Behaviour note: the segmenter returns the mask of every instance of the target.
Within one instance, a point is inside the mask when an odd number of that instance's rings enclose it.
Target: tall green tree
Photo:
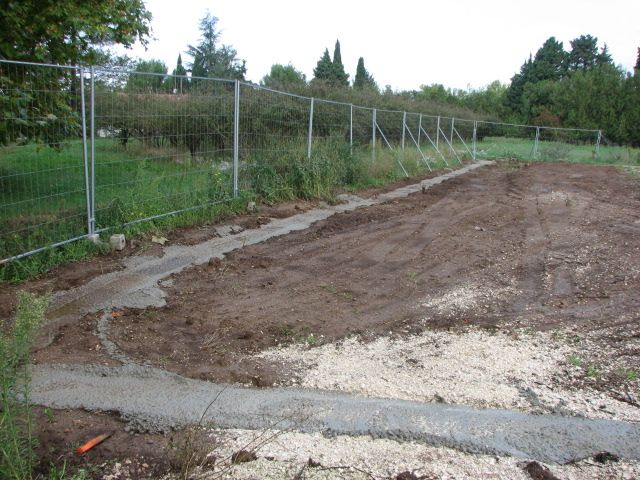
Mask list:
[[[531,81],[558,80],[566,75],[567,67],[567,54],[563,47],[563,43],[556,40],[554,36],[546,40],[542,46],[537,52],[531,64],[530,77],[526,80]]]
[[[634,69],[635,74],[637,75],[640,70],[640,46],[637,50],[637,58],[636,63]]]
[[[196,45],[189,45],[187,53],[194,58],[191,67],[191,72],[193,77],[204,77],[227,78],[244,80],[246,72],[246,61],[237,58],[237,52],[231,45],[219,45],[219,39],[220,35],[217,29],[218,18],[207,12],[200,22],[199,27],[201,34],[200,42]]]
[[[366,89],[368,88],[377,90],[377,85],[372,75],[366,70],[363,57],[360,57],[358,60],[353,86],[356,89]]]
[[[165,79],[164,86],[165,90],[169,92],[179,93],[183,93],[189,89],[189,79],[185,78],[187,74],[187,71],[183,64],[181,54],[179,54],[177,59],[176,66],[173,70],[170,76]]]
[[[568,55],[568,68],[570,71],[587,70],[596,65],[598,55],[597,42],[597,38],[590,35],[582,35],[570,42],[571,50]]]
[[[332,80],[333,66],[332,61],[328,49],[325,49],[324,53],[318,61],[316,66],[314,69],[314,79],[328,82]]]
[[[65,64],[92,63],[96,60],[102,47],[118,44],[129,48],[138,40],[145,46],[150,32],[151,13],[147,10],[143,0],[33,0],[10,1],[6,0],[2,2],[0,21],[0,58]]]
[[[337,85],[345,87],[349,85],[349,76],[346,72],[341,58],[341,53],[340,44],[339,40],[336,40],[332,62],[332,82]]]
[[[522,65],[519,72],[512,77],[510,84],[505,95],[505,106],[518,117],[521,115],[522,103],[522,99],[524,92],[525,85],[532,81],[533,61],[531,56]]]

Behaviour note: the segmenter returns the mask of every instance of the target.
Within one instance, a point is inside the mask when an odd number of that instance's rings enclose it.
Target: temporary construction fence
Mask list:
[[[345,160],[339,170],[344,182],[355,159],[373,169],[383,166],[404,177],[477,159],[513,157],[524,159],[568,159],[576,155],[599,155],[601,135],[599,130],[553,128],[508,124],[381,109],[295,95],[236,80],[161,75],[93,67],[68,66],[0,61],[0,264],[112,229],[225,202],[245,191],[263,194],[269,189],[288,189],[287,175],[302,177],[313,174],[299,168],[300,162],[331,162],[331,156],[341,151]]]

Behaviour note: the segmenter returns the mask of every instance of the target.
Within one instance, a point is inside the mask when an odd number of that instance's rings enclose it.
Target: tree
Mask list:
[[[611,56],[609,53],[608,47],[606,43],[605,43],[600,52],[596,57],[595,61],[596,65],[613,65],[613,61]]]
[[[356,73],[354,80],[353,87],[356,89],[365,89],[369,88],[377,90],[377,85],[373,77],[366,69],[364,65],[364,61],[363,57],[360,57],[357,64]]]
[[[318,61],[315,69],[314,70],[314,79],[319,80],[327,81],[331,81],[332,77],[333,67],[332,61],[328,49],[325,49],[324,53]]]
[[[590,35],[581,35],[581,36],[571,41],[571,50],[568,56],[568,68],[570,71],[585,70],[589,69],[595,66],[598,54],[597,45],[597,38]]]
[[[22,0],[13,2],[4,1],[0,18],[0,58],[66,64],[93,63],[99,54],[101,47],[118,44],[130,47],[138,40],[145,46],[150,30],[151,13],[146,9],[143,0],[85,0],[81,2],[76,0]]]
[[[130,91],[142,92],[157,91],[161,90],[168,70],[165,64],[160,60],[151,59],[153,60],[141,60],[136,64],[134,72],[130,74],[125,88]],[[146,75],[148,73],[154,75]]]
[[[227,78],[243,80],[246,73],[246,61],[237,58],[237,53],[235,49],[228,45],[218,45],[219,33],[216,29],[218,18],[207,12],[200,22],[199,27],[202,37],[197,45],[189,45],[187,52],[193,59],[191,66],[191,72],[193,77],[204,77]]]
[[[542,46],[537,52],[531,64],[531,68],[529,81],[558,80],[566,75],[566,70],[567,54],[564,49],[562,42],[558,42],[553,36],[546,40]]]
[[[181,54],[179,54],[177,59],[176,66],[172,72],[170,76],[167,76],[164,82],[164,89],[169,92],[178,93],[182,93],[188,90],[189,86],[189,82],[188,78],[184,78],[187,76],[187,71],[182,62]]]
[[[337,40],[334,51],[333,60],[330,57],[328,49],[326,49],[318,62],[316,67],[314,70],[314,80],[318,80],[323,81],[333,86],[347,87],[349,83],[348,80],[349,75],[345,71],[341,58],[340,45],[339,40]]]
[[[637,50],[637,58],[636,63],[634,69],[636,76],[640,70],[640,46]]]
[[[522,104],[522,99],[525,85],[532,80],[532,67],[533,61],[531,55],[521,67],[519,72],[512,77],[510,84],[505,95],[505,103],[506,107],[517,115],[520,115]]]
[[[261,81],[261,85],[271,88],[280,89],[296,89],[306,86],[306,78],[304,74],[296,69],[290,64],[285,66],[280,64],[273,64],[268,75],[264,76]]]
[[[349,76],[345,71],[341,58],[340,43],[338,39],[336,41],[332,63],[332,82],[337,85],[346,87],[350,84],[348,80]]]

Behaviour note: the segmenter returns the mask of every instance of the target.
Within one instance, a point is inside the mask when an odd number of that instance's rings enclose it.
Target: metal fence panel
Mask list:
[[[265,198],[294,197],[311,185],[319,184],[325,196],[336,183],[416,174],[470,159],[584,160],[605,158],[620,152],[602,154],[600,131],[528,126],[387,110],[295,95],[233,80],[150,74],[97,68],[67,67],[0,60],[0,263],[110,229],[224,202],[246,190]]]
[[[120,73],[96,69],[94,78],[95,120],[95,206],[96,232],[115,226],[133,223],[220,202],[233,197],[233,183],[234,81],[226,81],[157,76],[138,73]]]
[[[0,62],[0,258],[5,260],[55,244],[65,243],[87,234],[87,203],[83,151],[82,77],[78,68]]]

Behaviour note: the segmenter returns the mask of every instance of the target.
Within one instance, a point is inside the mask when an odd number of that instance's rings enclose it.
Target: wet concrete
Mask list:
[[[156,431],[201,422],[222,428],[263,429],[269,428],[307,432],[322,432],[326,434],[369,435],[378,438],[421,441],[477,453],[486,453],[536,459],[548,463],[564,463],[589,457],[598,452],[606,451],[628,459],[640,460],[640,425],[621,422],[549,415],[534,415],[505,410],[477,409],[461,406],[368,398],[349,394],[291,389],[255,389],[221,385],[186,378],[151,367],[132,364],[121,367],[79,366],[37,366],[33,373],[32,401],[55,408],[83,408],[91,410],[118,411],[135,429]]]

